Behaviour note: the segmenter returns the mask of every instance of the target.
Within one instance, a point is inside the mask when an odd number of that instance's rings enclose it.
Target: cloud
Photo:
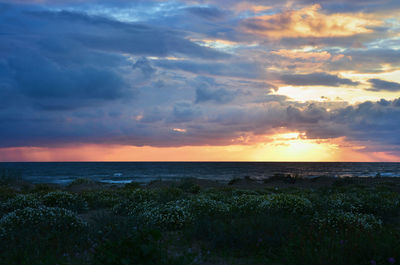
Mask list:
[[[16,58],[11,58],[9,61],[10,70],[14,71],[14,79],[15,89],[23,95],[31,99],[37,107],[50,110],[75,108],[84,105],[92,104],[98,101],[112,101],[123,97],[134,96],[129,91],[129,86],[122,77],[113,71],[108,69],[99,69],[89,66],[71,68],[63,67],[36,54],[29,53]]]
[[[260,63],[254,62],[249,61],[249,62],[239,60],[237,61],[232,59],[229,63],[225,62],[200,62],[189,60],[155,60],[154,63],[156,66],[161,67],[167,69],[172,69],[184,71],[202,75],[209,75],[222,76],[233,77],[252,78],[256,79],[259,78],[263,78],[265,75],[265,71]]]
[[[58,13],[46,12],[34,14],[43,19],[48,19],[50,24],[53,20],[60,23],[69,23],[72,29],[72,24],[79,24],[79,31],[74,34],[73,38],[88,47],[110,51],[124,52],[134,54],[156,56],[164,56],[178,54],[195,57],[211,59],[218,59],[230,57],[223,53],[206,47],[200,46],[182,37],[183,33],[171,30],[167,30],[153,26],[136,23],[125,23],[101,17],[93,17],[86,15],[63,11]]]
[[[173,117],[171,121],[179,123],[192,121],[198,117],[200,116],[201,112],[190,103],[188,102],[177,102],[173,107]]]
[[[145,57],[142,57],[138,59],[132,66],[133,69],[140,69],[143,74],[144,74],[146,78],[150,78],[156,71],[156,69],[152,67],[152,66],[149,60]]]
[[[381,26],[382,22],[368,15],[343,13],[331,14],[325,14],[320,11],[321,7],[318,3],[314,5],[295,10],[287,10],[280,13],[249,18],[242,21],[241,24],[244,31],[273,39],[290,38],[320,38],[347,37],[359,34],[365,34],[374,32],[373,27]]]
[[[0,19],[1,28],[0,41],[0,91],[2,107],[20,104],[27,104],[39,110],[51,110],[64,111],[91,106],[131,100],[137,97],[139,86],[145,86],[156,72],[150,61],[144,55],[160,57],[176,55],[212,60],[231,57],[225,53],[201,46],[189,40],[180,32],[138,23],[126,23],[103,17],[89,15],[81,12],[63,11],[49,11],[42,7],[28,5],[19,6],[2,4]],[[135,74],[134,69],[139,70],[143,75]],[[133,57],[137,57],[136,62],[132,64]]]
[[[69,42],[81,44],[91,49],[120,52],[139,55],[162,56],[167,56],[173,54],[180,54],[188,56],[203,58],[214,59],[226,58],[228,55],[223,53],[206,47],[200,46],[186,39],[183,32],[176,31],[139,23],[127,23],[103,17],[96,16],[92,16],[82,13],[67,11],[54,12],[52,11],[41,11],[36,9],[28,10],[11,7],[2,16],[0,20],[3,26],[2,34],[9,37],[12,36],[20,37],[28,31],[32,34],[27,36],[30,41],[36,41],[38,40],[29,38],[34,32],[44,40],[54,40],[52,41],[63,39]]]
[[[310,52],[291,50],[285,49],[281,49],[276,51],[272,51],[271,54],[278,55],[285,58],[292,59],[297,60],[295,59],[306,60],[311,60],[324,61],[328,60],[332,57],[330,53],[326,51],[316,52]]]
[[[222,18],[223,17],[223,13],[220,9],[213,7],[190,7],[185,10],[191,14],[207,19],[213,20]]]
[[[392,82],[379,79],[369,79],[368,82],[370,82],[372,86],[373,87],[367,90],[376,91],[388,91],[395,92],[400,91],[400,83]]]
[[[326,69],[335,71],[342,70],[349,70],[363,73],[380,72],[384,72],[389,67],[393,69],[400,67],[400,62],[398,59],[398,50],[390,48],[386,48],[380,47],[382,48],[358,49],[349,49],[342,53],[345,55],[345,59],[336,61],[333,61],[326,65]]]
[[[0,146],[60,146],[74,144],[113,144],[142,146],[227,145],[242,137],[250,140],[242,144],[251,144],[278,130],[299,131],[308,138],[321,139],[345,137],[351,141],[365,143],[372,150],[389,150],[394,152],[399,149],[400,99],[394,100],[384,99],[374,102],[352,105],[342,101],[299,102],[272,93],[271,89],[282,84],[297,86],[329,86],[333,95],[339,86],[358,86],[357,82],[337,74],[349,70],[357,72],[376,72],[399,68],[397,43],[398,25],[387,18],[393,14],[371,12],[373,6],[382,5],[379,1],[318,1],[324,9],[308,0],[300,0],[279,2],[270,0],[238,1],[231,0],[211,1],[124,1],[120,0],[60,1],[26,1],[21,5],[0,5]],[[399,91],[396,83],[382,80],[370,79],[371,89],[378,91]],[[386,10],[395,3],[386,0],[380,10]],[[363,94],[357,101],[365,100]]]
[[[341,78],[337,76],[324,73],[313,73],[311,74],[301,74],[281,75],[281,79],[285,84],[299,86],[336,86],[345,85],[354,86],[358,85],[358,83],[346,78]]]
[[[198,84],[196,84],[196,94],[195,103],[213,102],[222,104],[230,102],[234,99],[236,91],[230,91],[222,87],[216,83],[214,79],[210,78],[203,77],[201,78],[197,78]]]

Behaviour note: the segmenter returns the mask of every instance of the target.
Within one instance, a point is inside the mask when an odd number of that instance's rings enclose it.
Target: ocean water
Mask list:
[[[166,180],[174,180],[191,177],[195,178],[216,180],[226,182],[233,178],[249,176],[253,178],[262,180],[270,177],[276,174],[286,174],[299,175],[305,177],[325,176],[336,177],[352,176],[367,177],[373,177],[379,175],[383,177],[400,177],[400,163],[366,163],[330,162],[218,162],[80,162],[32,163],[28,162],[16,163],[10,163],[0,163],[0,170],[8,169],[11,172],[16,172],[21,175],[23,179],[36,183],[53,183],[66,184],[77,178],[82,177],[108,183],[128,183],[132,181],[145,183],[150,181],[159,179]]]

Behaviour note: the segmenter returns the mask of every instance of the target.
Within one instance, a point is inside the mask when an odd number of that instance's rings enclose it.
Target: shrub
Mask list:
[[[248,190],[236,189],[232,191],[232,196],[249,195],[259,195],[261,194],[257,191],[251,190]]]
[[[286,194],[283,193],[279,194],[271,194],[266,196],[264,201],[260,205],[261,211],[270,211],[279,213],[302,214],[307,214],[312,212],[313,206],[309,199],[301,196],[290,194]]]
[[[68,210],[60,208],[51,208],[43,206],[36,208],[29,208],[19,209],[8,214],[0,219],[0,241],[4,244],[0,244],[0,260],[2,259],[10,264],[42,264],[41,260],[49,253],[61,255],[75,246],[79,246],[80,242],[84,241],[85,237],[82,236],[87,227],[86,223],[79,218],[72,212]]]
[[[399,259],[400,247],[399,241],[400,235],[398,229],[392,229],[382,228],[378,230],[346,230],[338,231],[334,229],[315,229],[315,227],[309,227],[305,226],[289,236],[289,240],[283,245],[279,254],[277,264],[308,265],[314,265],[327,264],[332,265],[355,264],[389,264],[388,259],[393,256],[397,261]]]
[[[164,187],[154,191],[157,196],[157,200],[161,202],[167,202],[174,201],[180,199],[184,196],[184,193],[182,189],[174,187]]]
[[[57,232],[72,232],[70,233],[81,232],[86,227],[86,223],[76,216],[76,214],[71,211],[62,208],[41,206],[37,208],[32,208],[28,207],[23,209],[19,209],[9,213],[0,219],[0,236],[3,238],[7,238],[18,231],[20,229],[26,228],[31,229],[39,234],[44,233],[42,234]]]
[[[162,245],[161,238],[161,232],[157,230],[144,230],[113,240],[107,240],[103,242],[95,249],[92,264],[103,265],[124,265],[129,264],[133,265],[137,264],[144,265],[154,265],[152,264],[169,265],[192,264],[190,257],[179,257],[177,258],[169,256],[166,248]]]
[[[0,185],[0,203],[6,201],[11,198],[13,198],[17,193],[16,191],[8,186],[2,185]]]
[[[338,211],[352,212],[373,214],[385,217],[388,216],[395,216],[399,214],[400,204],[400,197],[397,193],[388,191],[369,191],[357,190],[352,192],[340,193],[335,193],[328,196],[321,200],[315,200],[316,204],[318,204],[318,208],[323,211],[327,209]]]
[[[194,189],[197,189],[192,187],[201,187],[195,183],[196,179],[192,178],[182,178],[178,183],[178,188],[182,189],[183,190],[189,192]]]
[[[70,187],[78,185],[84,185],[93,184],[97,183],[93,180],[88,178],[77,178],[75,179],[67,185]]]
[[[125,200],[113,206],[112,211],[114,214],[119,215],[126,216],[134,210],[137,206],[137,202],[133,202],[128,200]]]
[[[186,207],[188,211],[190,211],[191,215],[199,217],[200,216],[223,216],[230,212],[230,205],[221,201],[215,200],[210,198],[206,196],[198,196],[186,201]]]
[[[228,185],[233,185],[241,181],[241,178],[235,177],[236,178],[232,178],[228,183]]]
[[[140,202],[136,204],[135,205],[131,204],[132,208],[130,209],[133,209],[129,212],[129,216],[141,216],[146,212],[153,208],[158,207],[156,206],[160,204],[156,201],[152,200],[153,201],[148,201]]]
[[[144,189],[136,189],[132,191],[129,191],[120,202],[114,205],[112,210],[115,214],[122,215],[127,215],[131,212],[139,205],[139,207],[141,206],[143,202],[147,202],[148,201],[154,203],[156,199],[158,199],[159,195],[152,191]]]
[[[140,188],[141,184],[140,186],[140,183],[132,181],[124,185],[124,188],[127,189],[136,189]]]
[[[195,219],[192,224],[187,227],[184,231],[188,240],[199,240],[205,243],[208,248],[213,249],[236,256],[244,256],[249,257],[249,255],[257,254],[264,255],[267,253],[275,252],[284,242],[286,236],[293,228],[297,223],[289,218],[284,218],[280,216],[264,213],[259,214],[250,216],[250,218],[242,216],[234,216],[231,218],[227,218],[203,216]],[[255,263],[258,264],[266,264],[264,263]]]
[[[233,214],[252,215],[256,214],[260,212],[260,204],[265,201],[265,197],[264,196],[254,195],[240,195],[242,196],[237,196],[232,198],[231,205],[231,210]]]
[[[351,212],[357,212],[361,209],[362,203],[360,199],[357,195],[358,194],[347,192],[349,193],[336,193],[332,194],[326,198],[324,202],[324,206],[323,206],[325,209],[346,211]]]
[[[38,194],[48,193],[55,190],[55,187],[51,186],[47,184],[35,184],[34,188],[31,191],[31,193],[40,193]]]
[[[313,218],[313,223],[320,229],[332,229],[338,232],[344,230],[375,230],[382,227],[382,221],[374,216],[375,215],[358,213],[339,211],[332,211],[323,216],[317,215]]]
[[[179,229],[191,222],[193,218],[190,211],[189,212],[187,206],[188,202],[185,200],[178,201],[169,202],[165,204],[161,204],[156,202],[145,202],[138,205],[130,214],[131,216],[135,216],[143,220],[146,224],[154,225],[161,228],[174,229]]]
[[[178,188],[182,189],[182,190],[190,193],[197,194],[200,192],[201,188],[198,184],[195,183],[195,179],[193,178],[185,178],[181,179],[178,185]]]
[[[58,191],[54,191],[56,192],[51,192],[42,197],[43,204],[49,207],[59,207],[78,212],[82,212],[87,210],[88,209],[88,205],[86,201],[81,197],[75,194],[69,193],[70,192]]]
[[[8,213],[17,210],[27,208],[25,207],[35,208],[40,207],[41,203],[37,195],[32,194],[22,195],[24,194],[19,194],[15,196],[15,197],[8,200],[4,203],[1,206],[1,211],[4,213]]]
[[[364,193],[360,195],[360,199],[362,203],[360,211],[365,213],[369,213],[382,216],[394,216],[399,214],[400,202],[400,197],[398,193],[387,191],[381,192],[372,192]]]
[[[155,192],[151,190],[145,189],[135,189],[126,193],[124,197],[128,200],[135,202],[142,202],[147,201],[156,200],[160,195]]]
[[[110,190],[95,190],[91,191],[85,191],[79,194],[88,204],[88,207],[91,209],[108,208],[113,206],[121,201],[121,197],[118,193],[118,192]]]

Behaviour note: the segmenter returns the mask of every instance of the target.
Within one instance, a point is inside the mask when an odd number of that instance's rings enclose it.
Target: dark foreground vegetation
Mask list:
[[[123,186],[115,186],[97,183],[87,179],[79,179],[66,186],[39,184],[34,185],[10,178],[2,178],[0,186],[0,264],[59,264],[91,264],[95,265],[162,264],[308,264],[400,264],[399,181],[331,180],[322,185],[291,180],[280,176],[266,183],[258,183],[251,180],[235,180],[227,185],[190,179],[174,182],[154,182],[144,186],[134,183]]]

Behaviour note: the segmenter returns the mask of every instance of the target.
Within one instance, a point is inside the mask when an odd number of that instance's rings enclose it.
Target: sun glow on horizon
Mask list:
[[[338,161],[339,159],[338,153],[339,149],[338,144],[323,140],[307,139],[304,133],[295,132],[276,134],[269,137],[272,141],[265,144],[261,144],[259,151],[255,153],[255,160],[260,161]]]
[[[192,146],[172,147],[130,146],[90,144],[76,146],[72,145],[61,147],[30,147],[0,148],[0,161],[31,161],[36,162],[59,161],[231,161],[284,162],[330,162],[343,161],[354,162],[391,161],[395,162],[400,161],[398,157],[383,152],[377,153],[369,153],[363,152],[364,146],[357,145],[346,142],[344,138],[330,139],[308,139],[304,133],[296,132],[283,132],[271,135],[266,135],[251,144],[236,144],[224,146]]]

